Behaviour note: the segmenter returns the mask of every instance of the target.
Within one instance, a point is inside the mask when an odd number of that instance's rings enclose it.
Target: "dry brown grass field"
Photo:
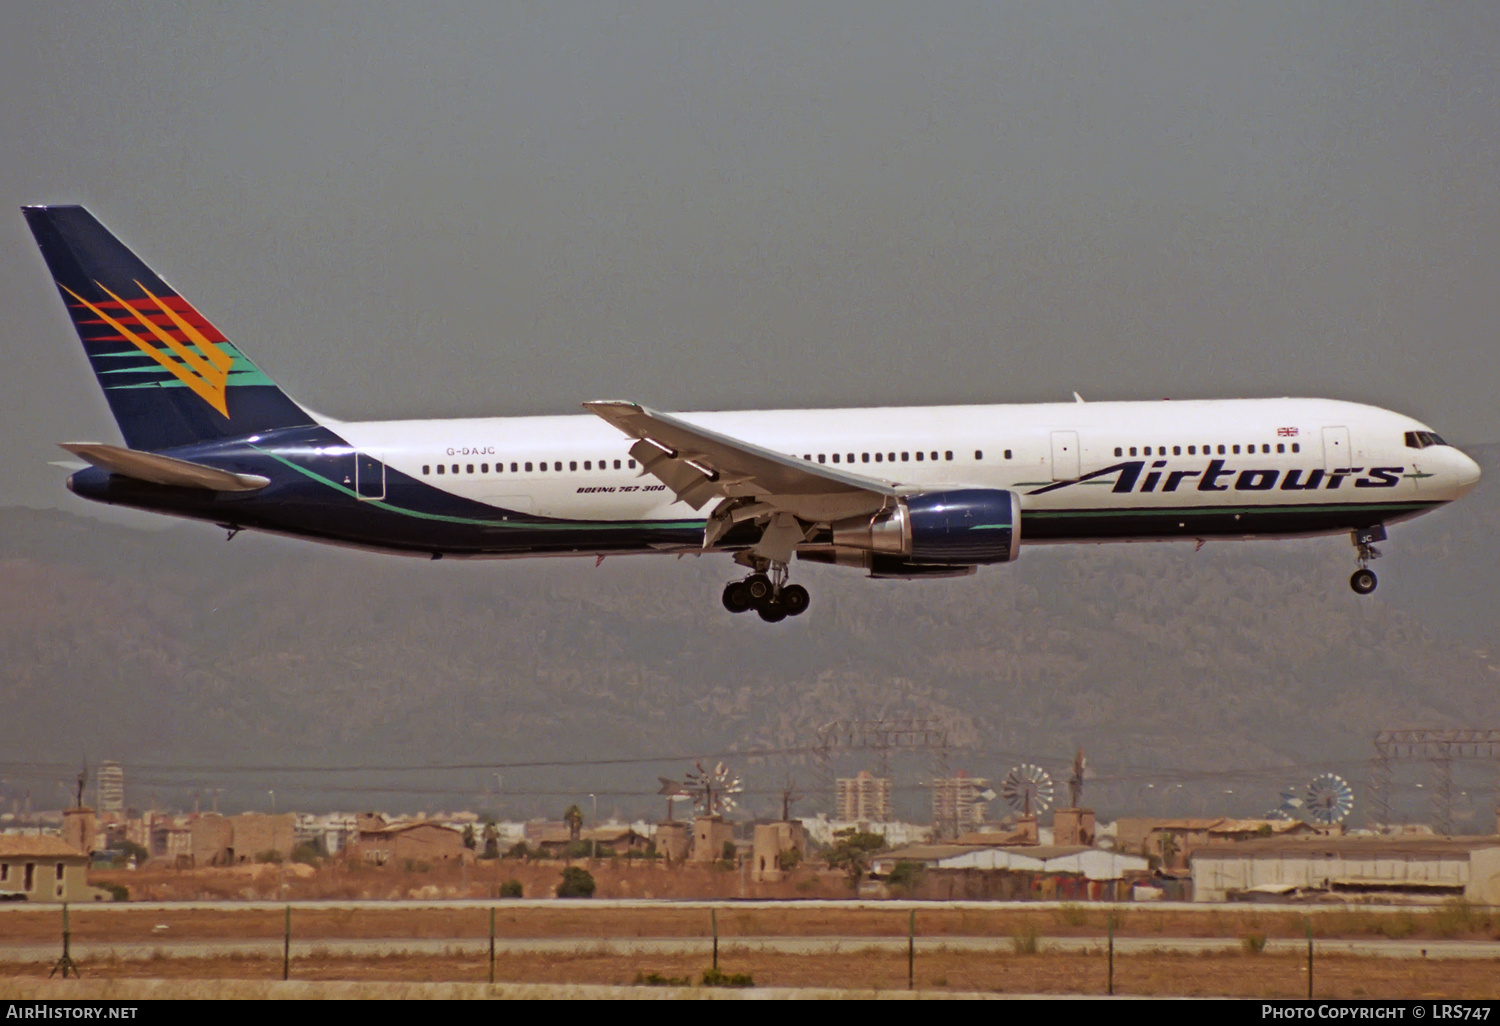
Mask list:
[[[1205,955],[1160,953],[1115,957],[1115,994],[1125,996],[1213,996],[1298,999],[1307,994],[1306,962],[1303,956],[1237,953]],[[917,990],[1027,994],[1103,995],[1107,990],[1106,960],[1099,954],[1051,953],[1020,956],[1002,948],[988,953],[922,953],[916,960],[915,982]],[[1496,962],[1469,960],[1411,960],[1326,956],[1315,962],[1316,998],[1371,998],[1494,999],[1500,991]],[[721,949],[720,967],[727,973],[749,973],[756,987],[847,988],[904,991],[908,985],[905,954],[853,950],[832,955],[794,955],[739,951],[730,943]],[[702,956],[627,956],[586,951],[564,954],[506,956],[497,962],[496,982],[631,985],[645,975],[687,978],[697,983],[708,963]],[[489,964],[483,955],[393,955],[360,959],[316,955],[292,962],[291,979],[306,981],[486,982]],[[280,980],[281,958],[154,958],[130,961],[107,958],[82,966],[88,980]],[[0,977],[18,984],[47,977],[47,966],[0,963]]]
[[[1316,939],[1500,940],[1500,910],[1462,904],[1382,911],[1310,907],[1306,913],[1246,908],[1193,910],[1174,908],[1071,905],[1037,909],[953,907],[936,902],[916,908],[916,933],[922,937],[990,937],[1008,941],[1018,935],[1105,938],[1112,916],[1117,937],[1302,939],[1309,923]],[[149,944],[153,942],[281,938],[286,924],[282,908],[193,908],[138,909],[116,904],[108,907],[80,905],[70,908],[71,935],[77,943]],[[673,906],[607,907],[585,900],[541,903],[495,902],[497,938],[607,938],[709,937],[712,923],[707,908]],[[299,941],[376,939],[473,940],[489,936],[489,907],[447,907],[436,903],[418,907],[369,905],[334,908],[292,906],[292,936]],[[905,937],[909,927],[909,910],[874,902],[845,906],[721,906],[715,912],[721,938],[765,936]],[[49,943],[61,935],[61,907],[34,906],[0,911],[0,944]]]
[[[489,969],[482,947],[494,908],[497,938],[577,941],[568,952],[501,952],[495,978],[500,983],[632,985],[645,976],[698,980],[710,961],[705,954],[629,953],[590,942],[639,938],[708,938],[712,922],[708,908],[663,904],[615,908],[587,900],[510,902],[491,899],[506,879],[521,879],[528,898],[548,897],[562,869],[559,862],[503,862],[464,867],[382,869],[245,867],[241,869],[97,874],[94,882],[122,882],[135,899],[177,900],[217,898],[291,901],[292,938],[302,946],[291,967],[291,980],[467,985],[487,982]],[[1262,939],[1301,940],[1310,924],[1316,940],[1500,940],[1500,910],[1462,904],[1380,910],[1309,906],[1304,910],[1073,905],[1026,908],[958,907],[933,901],[916,906],[916,933],[929,944],[916,954],[916,987],[929,992],[1103,994],[1108,986],[1103,944],[1110,919],[1121,938],[1219,938],[1230,945],[1217,953],[1116,952],[1115,990],[1117,994],[1294,998],[1307,996],[1306,955],[1255,949]],[[907,990],[906,953],[861,949],[859,938],[905,938],[911,911],[883,904],[749,906],[728,900],[715,908],[724,971],[751,974],[757,987]],[[81,965],[88,980],[277,981],[283,970],[279,955],[208,953],[182,957],[179,943],[281,939],[286,921],[284,907],[154,907],[73,905],[69,920],[75,944],[95,947]],[[1492,998],[1500,996],[1500,960],[1377,957],[1319,952],[1314,968],[1318,998]],[[600,864],[593,867],[603,896],[739,897],[742,876],[731,870]],[[47,976],[47,964],[6,960],[5,945],[50,946],[59,940],[62,910],[55,905],[0,909],[0,984],[27,987]],[[851,897],[847,882],[838,876],[803,868],[797,876],[751,897]],[[736,937],[850,937],[838,950],[796,954],[736,946]],[[1052,950],[1027,953],[1027,938],[1090,938],[1101,942],[1088,953]],[[309,907],[297,901],[391,898],[425,898],[431,904]],[[338,941],[382,940],[386,954],[357,956],[338,950]],[[946,937],[994,939],[985,950],[930,948]],[[403,940],[440,942],[421,953],[401,950]],[[98,946],[131,947],[138,955],[97,954]],[[483,906],[443,904],[452,898],[481,899]]]

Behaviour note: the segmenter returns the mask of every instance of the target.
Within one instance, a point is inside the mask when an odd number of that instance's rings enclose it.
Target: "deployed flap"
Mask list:
[[[236,473],[196,463],[101,443],[59,443],[61,447],[98,467],[120,475],[156,484],[218,491],[239,492],[259,490],[270,484],[270,479],[260,475]]]
[[[679,499],[700,510],[710,499],[754,499],[766,504],[769,510],[786,511],[805,521],[817,523],[877,511],[894,499],[897,490],[890,482],[864,477],[782,454],[698,427],[683,420],[625,401],[592,401],[582,406],[637,440],[629,451],[645,470],[665,483]]]

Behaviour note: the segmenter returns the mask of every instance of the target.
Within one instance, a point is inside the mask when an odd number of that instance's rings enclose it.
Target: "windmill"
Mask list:
[[[1070,808],[1078,809],[1082,807],[1082,797],[1084,782],[1089,772],[1089,768],[1083,752],[1081,749],[1076,753],[1068,783],[1070,795]]]
[[[701,816],[715,816],[732,811],[738,804],[733,796],[742,792],[744,788],[741,779],[731,776],[724,762],[717,763],[711,771],[705,769],[702,763],[695,764],[695,770],[686,774],[683,784],[683,791],[693,799]]]
[[[1001,783],[1000,794],[1012,812],[1027,816],[1044,812],[1051,806],[1054,798],[1054,784],[1049,774],[1039,766],[1027,763],[1012,768]]]
[[[790,821],[791,808],[794,803],[801,800],[804,796],[797,788],[795,779],[788,775],[781,791],[781,821],[786,822]]]
[[[1324,826],[1332,826],[1343,822],[1353,809],[1353,792],[1351,787],[1340,775],[1325,772],[1316,777],[1307,785],[1304,796],[1306,815],[1310,822]]]
[[[684,788],[683,783],[663,777],[658,777],[661,786],[656,794],[667,797],[667,811],[666,822],[670,823],[674,822],[673,811],[673,802],[691,797]]]

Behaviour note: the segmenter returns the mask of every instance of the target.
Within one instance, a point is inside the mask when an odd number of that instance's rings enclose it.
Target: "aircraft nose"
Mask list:
[[[1465,491],[1473,488],[1481,478],[1481,468],[1473,458],[1455,449],[1455,478],[1457,486]]]
[[[1461,461],[1458,471],[1458,482],[1464,487],[1472,487],[1479,483],[1479,465],[1469,453],[1458,453],[1458,457]]]

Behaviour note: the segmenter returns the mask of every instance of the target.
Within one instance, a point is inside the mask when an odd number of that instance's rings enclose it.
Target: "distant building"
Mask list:
[[[0,900],[17,898],[30,902],[80,902],[109,900],[109,893],[90,886],[85,880],[90,856],[55,835],[0,835]]]
[[[96,775],[97,799],[97,810],[101,816],[123,816],[125,812],[124,781],[124,773],[119,763],[111,761],[101,762]]]
[[[755,825],[752,850],[752,879],[757,882],[777,882],[781,880],[785,871],[785,858],[789,852],[796,851],[799,857],[807,853],[807,834],[801,822],[794,820]]]
[[[1234,819],[1220,818],[1122,818],[1116,822],[1116,848],[1121,851],[1157,857],[1165,868],[1185,869],[1193,852],[1206,844],[1229,841],[1244,841],[1257,838],[1307,835],[1320,833],[1319,829],[1298,820]]]
[[[1258,839],[1200,847],[1192,854],[1193,898],[1197,901],[1221,901],[1233,898],[1280,898],[1298,893],[1393,894],[1462,898],[1481,904],[1500,904],[1500,838],[1306,836]]]
[[[941,900],[1126,900],[1135,881],[1147,878],[1150,869],[1146,859],[1082,846],[1019,846],[997,847],[951,844],[916,846],[876,855],[870,866],[876,875],[889,875],[902,861],[924,867],[916,892],[918,896]]]
[[[100,847],[100,837],[97,827],[97,818],[93,809],[83,806],[78,806],[64,810],[63,837],[68,844],[81,851],[90,853]]]
[[[233,832],[232,861],[241,863],[253,861],[258,857],[274,852],[287,859],[295,848],[296,813],[271,814],[255,813],[243,813],[230,817]]]
[[[418,821],[404,824],[383,825],[372,829],[361,829],[358,840],[346,846],[350,856],[379,865],[404,863],[406,859],[425,862],[456,860],[472,861],[474,853],[463,845],[462,832],[436,822]]]
[[[695,862],[712,862],[723,858],[725,842],[733,843],[733,825],[725,821],[718,815],[698,817],[694,822],[691,848],[688,860]]]
[[[854,778],[838,778],[836,782],[836,818],[847,821],[887,822],[892,819],[892,790],[890,778],[878,778],[869,772],[861,770]]]
[[[591,854],[596,849],[605,855],[621,855],[646,852],[652,842],[651,838],[624,824],[607,824],[601,827],[581,830],[578,843],[588,847]],[[536,838],[533,847],[551,857],[563,857],[573,842],[571,832],[565,828]]]
[[[988,810],[988,798],[981,796],[990,789],[987,778],[970,777],[963,771],[952,777],[934,779],[932,789],[933,820],[939,829],[961,833],[976,828],[985,821]]]

